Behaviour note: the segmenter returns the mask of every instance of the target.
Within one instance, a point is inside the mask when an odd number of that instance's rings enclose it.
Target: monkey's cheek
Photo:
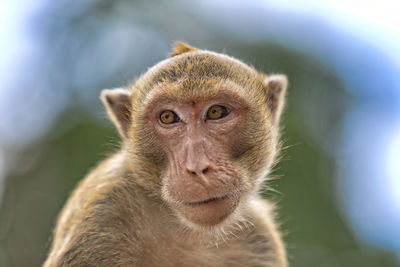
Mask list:
[[[236,208],[238,204],[238,199],[228,198],[230,199],[217,200],[202,204],[188,205],[183,204],[176,206],[181,215],[191,222],[203,226],[212,226],[220,223],[224,221]]]

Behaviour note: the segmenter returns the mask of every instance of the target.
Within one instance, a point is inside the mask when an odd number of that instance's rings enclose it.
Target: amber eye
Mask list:
[[[216,120],[224,117],[228,115],[230,111],[225,107],[220,105],[214,105],[210,107],[207,113],[207,119]]]
[[[160,114],[160,121],[165,124],[171,124],[179,121],[180,119],[177,114],[172,111],[168,110],[164,111]]]

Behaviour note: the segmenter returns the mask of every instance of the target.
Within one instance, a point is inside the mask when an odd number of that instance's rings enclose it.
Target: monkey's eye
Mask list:
[[[160,121],[165,124],[170,124],[178,122],[180,119],[177,114],[170,110],[165,110],[167,111],[163,111],[160,115]]]
[[[210,107],[207,112],[207,119],[214,120],[220,119],[228,115],[230,111],[229,110],[229,109],[223,106],[219,105],[214,105]]]

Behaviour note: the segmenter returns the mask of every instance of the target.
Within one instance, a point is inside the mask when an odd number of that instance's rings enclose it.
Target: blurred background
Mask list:
[[[50,245],[49,239],[58,213],[75,185],[94,166],[118,147],[119,140],[116,131],[108,121],[99,100],[100,89],[124,86],[168,55],[173,41],[180,40],[198,47],[232,55],[267,73],[286,73],[290,82],[287,110],[282,121],[285,126],[283,159],[273,173],[278,178],[270,183],[272,190],[264,193],[279,204],[279,217],[289,250],[291,267],[400,266],[400,1],[339,0],[243,1],[236,0],[176,1],[92,0],[70,1],[33,0],[19,1],[5,0],[0,2],[0,267],[41,266]]]

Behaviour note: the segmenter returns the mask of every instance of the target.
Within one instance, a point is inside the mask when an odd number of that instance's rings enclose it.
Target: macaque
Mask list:
[[[148,266],[152,267],[193,266],[197,267],[210,266],[226,267],[239,266],[287,266],[285,247],[275,222],[273,204],[263,199],[259,194],[279,151],[279,123],[284,104],[287,81],[285,75],[266,75],[232,57],[178,43],[169,58],[151,68],[135,82],[125,88],[102,91],[101,98],[109,116],[122,138],[121,148],[113,155],[98,165],[75,189],[59,216],[55,230],[51,249],[44,267],[61,266]]]

